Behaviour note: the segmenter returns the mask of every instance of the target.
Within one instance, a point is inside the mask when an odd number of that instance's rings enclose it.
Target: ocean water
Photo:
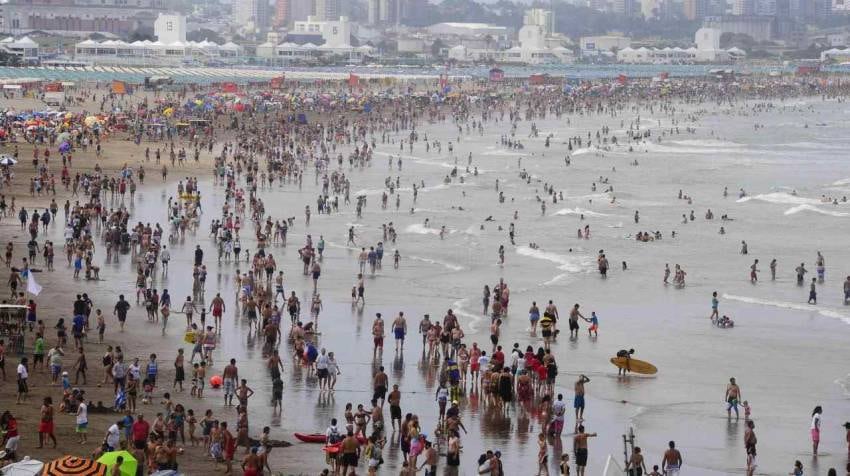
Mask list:
[[[260,345],[242,320],[227,316],[217,361],[234,356],[257,394],[251,404],[252,430],[271,423],[273,436],[294,441],[291,432],[323,431],[331,417],[342,419],[345,402],[369,404],[372,372],[380,364],[403,392],[402,411],[419,413],[424,432],[432,433],[436,423],[437,369],[422,361],[422,344],[414,329],[424,312],[438,319],[453,308],[471,341],[489,351],[488,318],[481,314],[481,289],[504,279],[511,289],[511,305],[502,329],[502,344],[540,347],[541,339],[529,337],[527,307],[553,300],[564,316],[575,302],[587,317],[594,310],[600,318],[599,338],[588,338],[585,322],[577,340],[562,334],[553,348],[560,368],[556,388],[570,402],[578,374],[590,376],[584,425],[600,436],[591,440],[589,474],[600,474],[608,455],[622,460],[622,435],[632,427],[649,465],[658,464],[669,439],[684,453],[686,475],[744,473],[743,420],[727,419],[723,398],[727,379],[735,376],[751,406],[759,440],[759,474],[788,473],[799,458],[809,474],[825,474],[828,467],[842,468],[847,462],[844,423],[850,415],[850,370],[843,359],[850,331],[850,309],[842,304],[842,279],[850,273],[850,254],[846,242],[850,204],[822,203],[821,198],[850,194],[850,165],[843,154],[850,144],[844,127],[814,127],[814,123],[844,124],[849,114],[841,103],[795,98],[796,110],[755,114],[751,104],[679,106],[680,134],[669,134],[672,118],[655,111],[651,124],[653,142],[627,146],[624,133],[617,134],[621,147],[578,149],[566,167],[564,137],[593,135],[605,124],[613,130],[626,129],[639,113],[572,117],[571,127],[553,117],[535,121],[538,127],[558,137],[546,149],[543,137],[529,137],[531,123],[520,122],[516,134],[526,148],[509,151],[498,139],[510,130],[508,122],[486,123],[484,133],[457,136],[457,128],[446,124],[422,125],[418,131],[444,143],[442,155],[420,143],[401,152],[397,144],[380,144],[370,167],[344,171],[369,199],[362,219],[357,219],[352,205],[333,215],[315,215],[305,228],[303,206],[315,207],[316,186],[310,171],[301,190],[292,184],[259,191],[272,218],[298,217],[287,246],[270,249],[286,273],[286,292],[296,290],[307,313],[312,283],[300,273],[297,251],[307,233],[327,241],[319,290],[325,306],[319,321],[320,345],[336,353],[342,372],[334,395],[321,394],[314,379],[286,359],[283,417],[273,416],[265,401],[271,390],[260,361]],[[484,449],[501,449],[507,467],[532,467],[536,462],[536,435],[542,430],[534,409],[512,406],[505,411],[471,395],[461,405],[466,428],[461,474],[475,474],[475,460]],[[387,244],[383,270],[366,279],[366,307],[350,306],[350,290],[356,281],[358,248],[381,242],[381,225],[393,222],[399,241]],[[376,312],[383,313],[388,327],[399,310],[406,314],[410,331],[404,352],[395,355],[389,335],[382,360],[372,362],[371,324]],[[272,460],[288,473],[314,473],[324,465],[320,447],[298,443],[292,448],[274,451]],[[656,376],[619,378],[608,359],[623,347],[660,368]],[[813,277],[817,250],[826,258],[826,281],[818,286],[818,306],[805,304],[809,287],[797,287],[793,269],[803,261]],[[189,294],[188,259],[194,240],[175,246],[175,266],[167,283],[174,297]],[[203,225],[196,238],[211,258],[216,252],[205,231],[223,203],[223,191],[205,182]],[[169,190],[153,188],[138,192],[134,220],[158,221]],[[219,291],[233,301],[235,264],[211,262],[207,297]],[[810,414],[815,405],[824,406],[821,457],[812,458],[809,437]],[[385,177],[401,177],[401,207],[380,208],[380,196]],[[712,291],[720,295],[720,312],[735,320],[735,328],[717,329],[708,320]],[[679,264],[687,271],[687,285],[680,289],[662,284],[664,264]],[[606,280],[596,272],[596,255],[602,249],[612,265]],[[662,231],[663,240],[645,243],[634,241],[636,231]],[[388,445],[386,471],[400,468],[400,451]],[[709,110],[696,124],[684,121],[688,108]],[[465,181],[442,182],[456,162]],[[546,182],[565,197],[556,204],[542,191]],[[749,283],[749,265],[759,258],[760,282]],[[387,169],[387,159],[402,154],[403,170]],[[357,247],[345,246],[349,226],[355,226]],[[778,261],[777,281],[771,281],[768,264],[775,257]],[[392,252],[397,248],[402,256],[399,270],[392,269]],[[510,222],[516,225],[516,247],[510,244],[507,232]],[[469,152],[479,175],[464,172]],[[414,205],[412,183],[426,182]],[[590,239],[577,239],[577,229],[590,226]],[[498,245],[506,246],[505,266],[498,264]],[[564,435],[561,446],[572,455],[572,439]],[[535,178],[529,184],[518,176],[522,168]],[[694,210],[696,219],[683,225],[681,216]],[[748,242],[749,255],[740,255],[741,240]],[[165,338],[179,346],[180,331]],[[549,199],[543,214],[537,195]],[[255,248],[247,232],[242,247]],[[714,212],[714,220],[703,219],[707,208]],[[496,180],[507,200],[499,201]],[[679,189],[694,202],[678,199]],[[444,145],[454,142],[453,157]]]

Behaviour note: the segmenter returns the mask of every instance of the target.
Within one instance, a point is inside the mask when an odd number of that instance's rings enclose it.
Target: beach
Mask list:
[[[294,444],[271,452],[271,467],[282,474],[316,474],[326,467],[321,446],[295,442],[292,432],[323,433],[331,418],[341,419],[346,402],[369,404],[372,375],[379,364],[402,390],[402,410],[419,414],[423,432],[432,434],[438,417],[435,397],[441,369],[425,359],[416,327],[423,313],[438,321],[451,308],[465,331],[464,342],[476,342],[489,352],[489,317],[482,314],[481,289],[502,279],[511,287],[511,304],[501,330],[501,345],[542,346],[542,338],[529,336],[528,306],[555,300],[565,329],[551,348],[559,365],[555,391],[572,403],[573,384],[580,374],[588,376],[585,428],[600,435],[589,443],[589,472],[600,474],[609,454],[622,466],[623,435],[631,426],[649,464],[659,464],[668,440],[675,440],[684,457],[683,473],[701,475],[745,472],[744,417],[727,419],[724,392],[728,379],[735,376],[751,406],[759,438],[759,474],[787,473],[799,459],[813,475],[846,465],[844,419],[847,410],[848,373],[840,358],[850,316],[841,293],[848,253],[841,234],[850,206],[843,201],[850,173],[844,164],[846,104],[817,96],[738,100],[731,104],[671,100],[621,101],[614,112],[554,115],[518,121],[513,139],[522,142],[521,150],[502,143],[512,126],[495,111],[479,130],[465,126],[478,115],[460,120],[461,131],[450,121],[419,119],[413,149],[398,144],[410,131],[373,129],[375,148],[366,167],[341,166],[351,183],[352,202],[329,214],[314,213],[322,179],[306,164],[301,186],[289,180],[256,190],[272,220],[295,216],[286,245],[267,245],[284,274],[286,294],[294,290],[302,303],[302,319],[308,321],[313,282],[298,269],[306,235],[325,241],[319,290],[323,303],[317,345],[335,352],[341,371],[334,393],[320,392],[314,375],[293,359],[291,343],[281,342],[284,387],[282,415],[275,415],[268,403],[273,389],[263,361],[262,343],[236,309],[236,268],[246,272],[249,263],[218,262],[210,225],[226,202],[223,185],[214,184],[212,159],[224,142],[240,139],[232,130],[217,138],[213,154],[204,154],[199,164],[170,168],[167,182],[144,159],[145,141],[138,146],[116,134],[105,145],[101,165],[108,175],[142,162],[149,174],[132,199],[124,198],[133,222],[166,224],[168,198],[176,195],[176,180],[197,176],[203,210],[198,227],[174,245],[167,278],[157,270],[156,287],[167,287],[176,304],[192,293],[192,250],[200,244],[209,270],[203,305],[219,292],[228,306],[210,374],[217,374],[231,357],[256,393],[249,403],[250,435],[269,424],[274,437]],[[179,347],[186,349],[183,315],[173,315],[164,337],[133,299],[135,271],[127,254],[106,265],[97,251],[101,282],[74,281],[58,248],[55,271],[35,274],[45,291],[38,297],[39,313],[50,329],[58,316],[69,315],[74,293],[86,291],[107,316],[106,342],[124,346],[126,358],[157,353],[165,386],[154,395],[170,390],[170,365]],[[475,474],[479,453],[499,449],[506,468],[535,465],[537,434],[546,428],[536,404],[498,406],[485,396],[467,393],[459,406],[465,427],[460,474]],[[35,450],[34,424],[46,382],[35,376],[28,405],[10,406],[24,431],[20,452],[45,461],[67,453],[89,455],[73,438],[73,415],[57,417],[59,450]],[[382,271],[365,276],[366,305],[352,307],[350,293],[357,276],[359,250],[383,240],[386,251]],[[660,370],[656,375],[618,377],[608,359],[629,347]],[[813,275],[818,250],[826,258],[826,279],[818,285],[818,305],[806,304],[807,288],[795,284],[794,268],[803,261]],[[202,401],[172,391],[172,398],[199,414],[210,408],[221,419],[233,421],[236,412],[222,406],[222,391],[208,388]],[[584,321],[576,339],[566,336],[566,315],[575,302],[600,316],[599,336],[588,337]],[[14,192],[19,206],[45,206],[45,198],[30,198],[22,178],[31,173],[30,148],[22,145]],[[813,458],[808,435],[812,407],[824,406],[821,454]],[[376,312],[382,313],[388,330],[382,359],[372,361],[372,323]],[[409,330],[404,353],[394,354],[389,324],[403,310]],[[575,421],[569,408],[563,437],[550,444],[552,471],[562,449],[573,455],[571,432]],[[189,475],[211,470],[214,464],[189,447],[179,469]],[[111,311],[120,292],[133,304],[125,333],[119,333]],[[23,250],[26,239],[14,216],[2,220],[2,239]],[[680,288],[662,283],[665,262],[687,270],[687,284]],[[734,328],[717,328],[709,319],[713,291],[718,291],[720,312],[736,321]],[[400,470],[398,444],[387,443],[381,473]],[[105,349],[89,337],[90,380],[101,378],[98,359]],[[91,416],[90,443],[98,441],[111,416]],[[74,153],[74,169],[91,170],[96,160],[92,153]],[[620,144],[597,147],[596,133],[607,125]],[[87,386],[88,398],[111,403],[111,388]],[[387,177],[400,181],[385,210],[380,204]],[[625,141],[629,127],[639,127],[652,133],[646,141]],[[599,276],[596,260],[601,249],[611,264],[607,279]],[[242,246],[253,253],[257,247],[246,218]],[[748,269],[756,257],[761,261],[759,283],[751,284]],[[394,245],[383,238],[382,224],[391,224],[399,235]],[[664,238],[636,242],[636,232],[658,230]],[[567,146],[571,137],[587,138],[589,132],[595,145]],[[367,198],[361,219],[353,211],[358,194]],[[139,407],[148,417],[163,409],[156,403]],[[61,244],[62,226],[50,227],[48,236]],[[14,398],[13,384],[0,389],[4,402]],[[771,281],[768,262],[778,259],[777,280]],[[8,354],[6,368],[11,381],[17,359]],[[517,244],[511,247],[506,230],[514,222]],[[506,245],[505,265],[499,265],[498,245]],[[314,209],[309,226],[304,223],[304,206]],[[424,136],[442,146],[425,151]],[[338,153],[349,154],[354,144],[340,143]],[[348,229],[354,227],[356,245],[347,245]],[[398,269],[391,267],[395,248],[401,257]],[[552,184],[558,203],[543,189]],[[748,243],[748,254],[740,254],[741,239]],[[590,239],[576,236],[589,225]],[[106,205],[117,207],[121,198],[107,199]]]

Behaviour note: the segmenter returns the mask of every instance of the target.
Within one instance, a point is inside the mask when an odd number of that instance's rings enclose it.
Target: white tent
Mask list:
[[[35,476],[40,475],[45,464],[40,461],[31,459],[27,456],[21,461],[7,465],[0,469],[0,473],[4,476]]]

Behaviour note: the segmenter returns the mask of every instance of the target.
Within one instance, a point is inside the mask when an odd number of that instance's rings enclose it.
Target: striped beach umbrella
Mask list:
[[[42,476],[106,476],[108,471],[107,466],[93,460],[69,455],[52,461],[45,466]]]

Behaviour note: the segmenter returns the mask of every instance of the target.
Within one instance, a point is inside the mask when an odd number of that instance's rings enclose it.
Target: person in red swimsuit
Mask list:
[[[47,436],[53,441],[53,448],[56,448],[57,442],[54,432],[54,423],[53,419],[54,415],[54,410],[52,406],[52,397],[45,397],[42,405],[39,425],[38,429],[39,437],[39,444],[38,448],[42,448]]]

